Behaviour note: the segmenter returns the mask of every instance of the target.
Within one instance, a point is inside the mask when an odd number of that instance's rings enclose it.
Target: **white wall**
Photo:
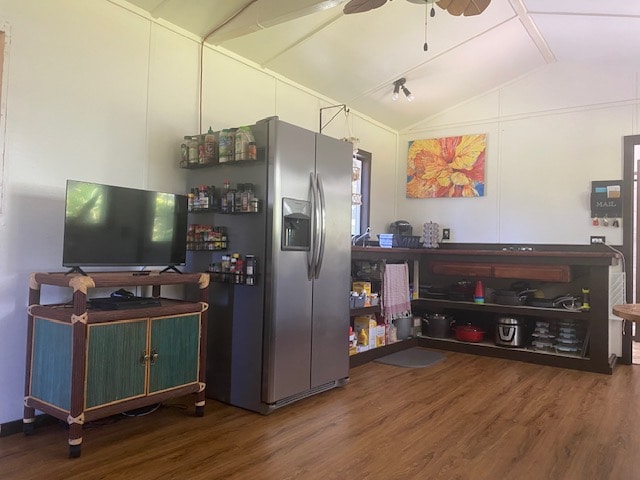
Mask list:
[[[607,243],[618,245],[622,243],[622,228],[592,226],[589,201],[591,181],[622,179],[622,136],[638,134],[638,119],[640,111],[638,72],[602,70],[580,65],[552,64],[472,101],[455,107],[400,134],[396,177],[399,194],[397,216],[414,224],[414,233],[419,234],[425,222],[431,220],[451,229],[452,241],[466,243],[485,242],[489,243],[588,244],[590,235],[606,235]],[[467,134],[487,133],[485,197],[479,198],[406,199],[404,193],[407,147],[410,140]]]
[[[0,423],[22,418],[28,277],[31,271],[61,271],[64,186],[67,178],[183,193],[187,187],[184,172],[177,167],[180,138],[198,131],[199,39],[161,24],[116,2],[76,0],[45,1],[0,0],[0,24],[8,27],[9,48],[6,63],[6,132],[0,132],[0,143],[4,141],[3,199],[0,223]],[[602,71],[580,66],[549,65],[504,87],[427,120],[398,136],[394,131],[352,111],[348,121],[340,116],[322,131],[336,138],[354,136],[360,139],[359,147],[372,153],[372,233],[384,233],[392,220],[409,219],[418,235],[423,222],[432,220],[452,229],[453,242],[586,243],[590,235],[606,235],[609,243],[621,244],[621,231],[592,227],[589,211],[590,181],[621,179],[622,136],[637,134],[640,114],[638,73]],[[203,127],[218,129],[249,123],[271,115],[312,130],[319,130],[319,109],[338,103],[218,50],[206,48],[204,60]],[[468,133],[487,133],[486,197],[471,199],[405,199],[407,142],[411,140]],[[43,300],[70,300],[69,292],[44,290]]]
[[[622,228],[593,226],[590,211],[591,182],[595,180],[621,180],[623,168],[623,136],[637,134],[640,105],[638,72],[600,69],[582,65],[566,65],[552,64],[462,105],[457,106],[400,134],[396,177],[398,192],[397,217],[411,221],[415,234],[420,235],[424,222],[433,221],[451,230],[451,241],[463,243],[550,244],[588,244],[590,235],[604,235],[609,245],[622,245]],[[407,199],[404,193],[408,142],[412,140],[469,134],[487,133],[485,187],[485,197],[474,198]],[[622,340],[619,320],[610,319],[609,353],[622,354]]]
[[[121,4],[104,1],[62,0],[57,2],[13,0],[0,0],[0,24],[6,27],[10,42],[6,63],[6,131],[0,141],[4,141],[3,201],[0,221],[0,424],[22,418],[28,288],[28,274],[33,271],[61,271],[65,181],[69,178],[180,193],[187,189],[185,172],[176,167],[182,135],[197,133],[199,125],[198,105],[199,39],[157,23],[139,12],[125,9]],[[204,55],[203,128],[219,129],[253,122],[273,114],[288,122],[319,131],[319,108],[338,103],[209,47]],[[386,218],[393,209],[395,182],[388,182],[396,173],[397,133],[351,111],[352,132],[363,149],[373,153],[373,173],[386,180],[373,180],[377,195],[372,205]],[[42,302],[71,300],[70,291],[44,286]],[[350,136],[344,123],[336,120],[322,132],[338,138]]]

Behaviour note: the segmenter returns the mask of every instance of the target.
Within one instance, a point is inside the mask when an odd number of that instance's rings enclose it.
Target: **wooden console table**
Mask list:
[[[24,413],[23,426],[25,434],[33,433],[36,409],[68,423],[69,457],[80,457],[83,423],[115,414],[158,403],[170,398],[195,393],[196,416],[204,415],[207,318],[209,275],[204,273],[116,272],[91,272],[87,275],[58,273],[34,273],[30,275]],[[152,297],[159,299],[159,305],[113,310],[94,309],[88,306],[87,296],[90,289],[105,287],[133,287],[152,286]],[[199,288],[199,301],[191,302],[160,297],[160,286],[196,284]],[[73,301],[67,304],[39,305],[42,284],[73,289]]]

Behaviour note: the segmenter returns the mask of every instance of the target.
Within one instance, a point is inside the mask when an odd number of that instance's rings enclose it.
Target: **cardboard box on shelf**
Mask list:
[[[375,331],[376,329],[376,347],[380,347],[385,345],[386,343],[386,329],[384,325],[377,325]]]
[[[363,330],[366,335],[366,346],[369,348],[376,348],[377,327],[377,323],[375,319],[370,315],[365,316],[358,316],[354,318],[354,329],[356,333],[358,340],[358,346],[362,346],[364,344],[361,341],[361,333]]]
[[[363,290],[368,298],[371,296],[371,282],[358,281],[352,283],[352,290],[360,294]]]

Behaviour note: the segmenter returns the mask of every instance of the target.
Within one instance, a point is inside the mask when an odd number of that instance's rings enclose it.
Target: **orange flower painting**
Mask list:
[[[484,197],[486,134],[474,134],[460,136],[410,141],[407,162],[407,175],[406,198]]]

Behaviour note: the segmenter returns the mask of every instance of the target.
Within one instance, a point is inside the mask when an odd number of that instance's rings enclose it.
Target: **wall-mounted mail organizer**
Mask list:
[[[610,181],[592,181],[590,206],[591,204],[591,212],[592,224],[595,226],[606,226],[619,227],[622,214],[622,180],[612,180]]]

